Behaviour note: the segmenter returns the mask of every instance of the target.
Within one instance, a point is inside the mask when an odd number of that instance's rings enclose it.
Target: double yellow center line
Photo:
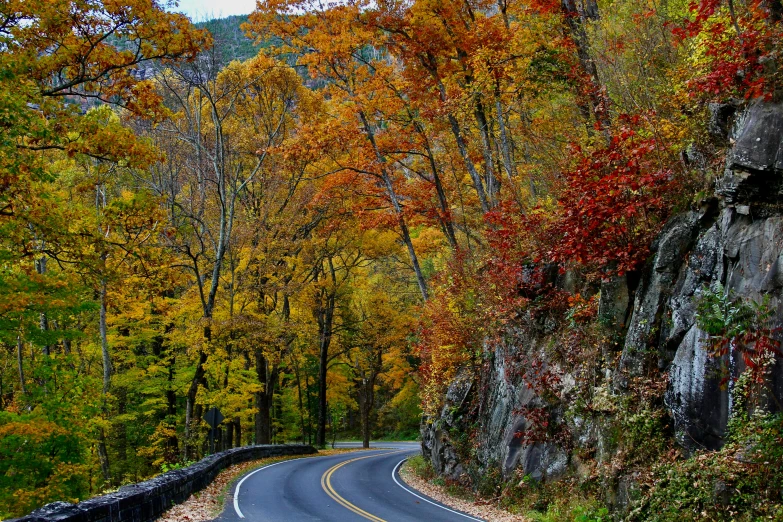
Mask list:
[[[321,483],[322,487],[327,494],[339,504],[349,510],[365,518],[374,522],[386,522],[385,520],[365,511],[346,500],[336,492],[331,483],[331,477],[337,470],[346,465],[360,460],[404,452],[404,449],[399,451],[387,452],[366,456],[356,458],[339,463],[326,471],[321,478]]]

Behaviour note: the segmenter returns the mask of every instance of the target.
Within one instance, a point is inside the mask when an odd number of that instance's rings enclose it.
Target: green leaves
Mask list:
[[[83,441],[68,427],[30,415],[16,415],[0,411],[0,507],[0,517],[5,518],[14,514],[27,512],[50,501],[80,498],[89,492],[89,485]]]
[[[774,311],[769,305],[770,297],[767,293],[760,302],[746,298],[734,296],[733,291],[728,291],[719,283],[713,288],[704,288],[697,302],[697,324],[708,336],[705,342],[707,348],[713,357],[722,359],[726,356],[736,352],[750,371],[755,382],[760,383],[764,381],[766,369],[775,360],[769,356],[781,353],[779,339],[780,327],[773,325]],[[729,378],[725,376],[724,383]]]

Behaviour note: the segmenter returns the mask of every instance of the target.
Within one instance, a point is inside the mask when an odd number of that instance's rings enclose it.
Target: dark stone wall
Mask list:
[[[7,521],[7,522],[142,522],[157,520],[160,515],[174,505],[183,502],[192,494],[201,490],[211,483],[220,471],[234,464],[270,457],[279,456],[312,454],[317,452],[311,445],[257,445],[232,449],[212,455],[186,468],[170,471],[147,481],[122,487],[116,492],[86,500],[77,504],[62,502],[54,502],[39,509],[24,517]]]

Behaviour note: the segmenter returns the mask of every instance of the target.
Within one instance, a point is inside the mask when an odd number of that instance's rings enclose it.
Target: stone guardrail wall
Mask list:
[[[144,522],[156,520],[159,516],[171,507],[184,501],[192,494],[201,490],[211,483],[220,471],[234,464],[270,457],[279,456],[312,454],[318,452],[310,445],[257,445],[232,449],[211,455],[188,467],[170,471],[144,482],[125,486],[112,493],[73,504],[66,502],[54,502],[36,510],[30,514],[7,522]]]

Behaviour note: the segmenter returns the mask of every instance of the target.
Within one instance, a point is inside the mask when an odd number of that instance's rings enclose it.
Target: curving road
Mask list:
[[[398,473],[399,465],[407,458],[419,452],[419,443],[378,443],[372,450],[322,457],[305,458],[286,461],[264,467],[246,474],[234,487],[224,512],[217,520],[221,522],[289,522],[312,521],[356,522],[412,522],[481,521],[476,518],[450,509],[411,489],[400,480]],[[338,443],[337,447],[353,447],[348,443]]]

